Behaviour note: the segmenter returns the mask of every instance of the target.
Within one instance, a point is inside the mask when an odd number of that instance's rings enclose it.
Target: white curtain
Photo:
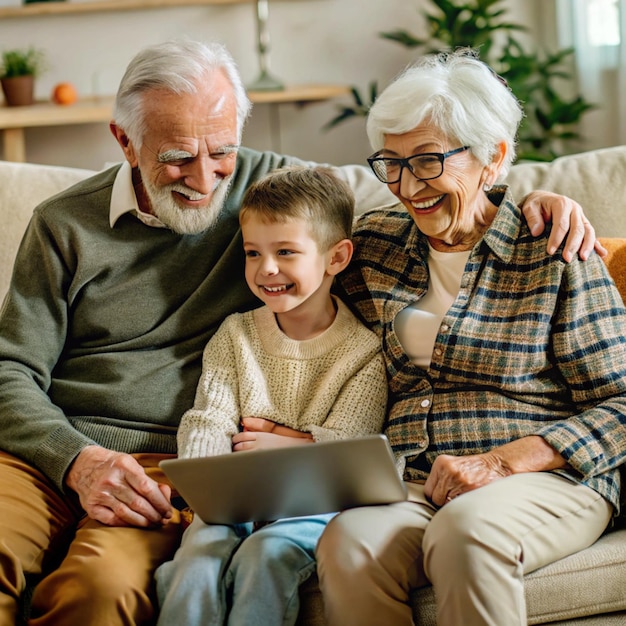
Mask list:
[[[576,71],[579,91],[587,101],[597,104],[598,109],[584,115],[580,128],[583,138],[580,149],[590,149],[608,146],[626,144],[626,0],[557,0],[557,22],[559,47],[575,47]]]

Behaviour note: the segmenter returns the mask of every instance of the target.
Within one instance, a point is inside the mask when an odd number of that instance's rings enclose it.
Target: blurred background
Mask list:
[[[267,27],[270,38],[270,72],[288,86],[319,84],[344,86],[347,93],[304,105],[294,102],[256,104],[244,134],[244,143],[250,147],[274,150],[312,160],[334,163],[363,163],[371,151],[365,135],[363,115],[373,90],[381,89],[412,60],[429,49],[444,46],[447,34],[433,30],[447,11],[456,10],[460,21],[473,26],[467,12],[485,2],[442,0],[270,0]],[[549,158],[564,153],[626,143],[626,108],[620,100],[626,93],[623,67],[625,58],[620,36],[626,21],[625,0],[491,0],[488,19],[499,28],[489,32],[496,65],[507,55],[508,66],[497,71],[532,71],[519,79],[520,88],[527,86],[539,93],[531,80],[554,71],[554,83],[548,90],[550,110],[535,112],[552,142],[538,158]],[[128,61],[141,47],[166,39],[181,37],[224,42],[235,58],[247,85],[259,76],[256,7],[255,1],[196,5],[154,6],[150,0],[138,9],[29,14],[19,0],[0,0],[0,51],[34,46],[45,53],[46,69],[36,80],[36,99],[49,102],[54,86],[61,82],[72,82],[81,99],[112,97]],[[98,169],[123,157],[105,122],[25,128],[26,160],[30,162]],[[55,4],[91,3],[108,6],[107,0],[66,0]],[[470,40],[481,44],[480,35],[470,29]],[[537,67],[510,67],[516,63],[529,65],[534,57]],[[574,114],[575,125],[565,123]],[[520,57],[510,59],[519,47]],[[459,39],[446,42],[456,46]],[[510,36],[517,47],[510,47]]]

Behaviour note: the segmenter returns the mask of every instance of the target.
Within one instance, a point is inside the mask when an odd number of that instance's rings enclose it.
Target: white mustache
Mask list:
[[[203,194],[183,184],[177,183],[170,186],[169,187],[170,190],[180,193],[184,195],[190,200],[194,201],[197,200],[201,200],[207,197],[207,194]]]

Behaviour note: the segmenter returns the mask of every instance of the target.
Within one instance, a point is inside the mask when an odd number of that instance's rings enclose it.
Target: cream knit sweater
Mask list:
[[[194,406],[183,415],[178,432],[178,452],[181,457],[207,456],[231,452],[231,437],[238,432],[241,417],[262,417],[295,429],[311,433],[316,441],[346,438],[381,432],[387,404],[387,386],[384,366],[378,337],[362,325],[341,301],[337,300],[338,312],[333,324],[317,338],[304,341],[291,340],[281,331],[270,308],[262,307],[246,313],[229,316],[206,346],[203,357],[203,371],[197,388]]]

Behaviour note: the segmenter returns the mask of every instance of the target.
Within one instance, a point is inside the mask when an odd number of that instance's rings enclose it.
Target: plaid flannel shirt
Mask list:
[[[626,309],[601,259],[593,253],[588,261],[564,262],[560,254],[549,256],[546,251],[547,234],[534,238],[505,187],[495,188],[489,198],[500,207],[492,225],[472,250],[463,274],[459,295],[442,320],[427,370],[410,363],[393,328],[397,313],[426,294],[428,286],[428,243],[402,206],[371,211],[360,218],[354,235],[355,259],[341,278],[340,288],[368,326],[381,337],[390,386],[390,408],[385,430],[406,480],[425,480],[437,454],[466,455],[480,453],[524,436],[540,435],[566,459],[570,468],[556,471],[597,491],[619,510],[620,488],[619,466],[626,458]]]

